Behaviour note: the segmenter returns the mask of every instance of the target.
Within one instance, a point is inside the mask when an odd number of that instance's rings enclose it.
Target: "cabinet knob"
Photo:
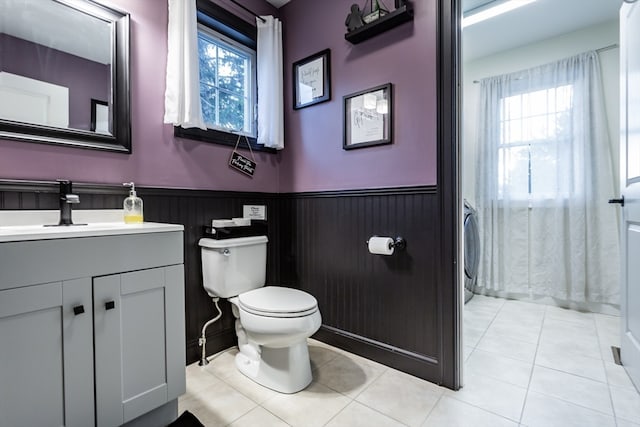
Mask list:
[[[115,308],[115,302],[113,301],[107,301],[105,304],[105,310],[110,310]]]
[[[84,313],[85,311],[83,305],[79,305],[74,307],[73,308],[74,315],[78,315]]]

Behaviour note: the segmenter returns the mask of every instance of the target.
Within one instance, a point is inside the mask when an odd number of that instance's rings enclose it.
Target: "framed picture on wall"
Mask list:
[[[343,122],[344,133],[343,146],[345,150],[392,143],[392,84],[389,83],[376,87],[344,96],[343,101],[344,105]]]
[[[327,49],[293,63],[293,105],[294,109],[298,109],[306,107],[330,100],[331,96],[330,69],[330,49]]]

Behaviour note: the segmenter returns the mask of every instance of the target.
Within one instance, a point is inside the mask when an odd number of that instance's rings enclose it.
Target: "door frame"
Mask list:
[[[460,149],[459,132],[461,120],[460,78],[461,0],[437,0],[437,70],[436,74],[437,96],[437,183],[440,212],[440,232],[441,256],[439,274],[439,312],[441,339],[441,374],[442,384],[454,390],[458,390],[462,384],[462,325],[463,293],[461,288],[462,260],[462,211],[460,181]]]

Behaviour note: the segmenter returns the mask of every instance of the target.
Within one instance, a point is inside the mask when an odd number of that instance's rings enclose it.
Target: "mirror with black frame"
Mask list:
[[[131,153],[129,77],[129,15],[89,0],[1,0],[0,5],[0,138]]]

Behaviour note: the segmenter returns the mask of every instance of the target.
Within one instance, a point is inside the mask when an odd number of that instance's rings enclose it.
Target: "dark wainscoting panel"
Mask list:
[[[214,305],[202,286],[201,259],[198,241],[202,236],[202,227],[215,218],[228,218],[242,216],[242,204],[263,204],[267,206],[268,218],[278,218],[278,195],[262,193],[229,192],[149,188],[139,187],[138,194],[144,201],[145,221],[184,224],[185,284],[186,336],[187,342],[187,362],[191,363],[201,358],[198,342],[203,324],[216,315]],[[58,209],[58,185],[52,182],[6,181],[0,180],[0,209],[9,210],[21,209],[25,210]],[[79,209],[120,209],[128,191],[123,187],[74,183],[74,192],[80,195]],[[207,329],[207,353],[211,354],[236,344],[233,316],[228,302],[221,300],[220,305],[223,312],[223,318]],[[268,235],[269,236],[267,276],[270,282],[277,283],[279,276],[279,261],[278,224],[275,220],[268,221]]]
[[[380,190],[316,193],[283,195],[280,208],[281,230],[281,284],[306,290],[317,298],[323,319],[323,326],[316,338],[437,383],[441,382],[440,362],[442,353],[438,291],[440,241],[438,196],[434,187],[419,187]],[[390,256],[374,255],[368,252],[366,241],[373,235],[406,238],[407,248]]]
[[[437,283],[441,268],[441,222],[437,191],[434,187],[419,187],[290,194],[276,194],[142,188],[137,191],[144,201],[145,221],[184,224],[186,332],[188,364],[200,359],[199,338],[203,324],[215,315],[215,308],[202,285],[200,250],[197,243],[202,236],[202,227],[212,219],[242,216],[242,204],[263,204],[267,206],[269,239],[267,277],[269,283],[303,289],[318,298],[324,324],[315,337],[323,341],[437,383],[442,383],[443,349],[442,322],[445,314],[439,301],[443,288]],[[56,182],[0,181],[0,209],[58,209]],[[74,184],[74,191],[80,195],[80,209],[119,209],[128,192],[119,186]],[[234,321],[228,301],[220,301],[223,318],[208,328],[207,355],[235,345]],[[406,238],[407,248],[391,256],[372,255],[367,251],[366,240],[374,235]]]

